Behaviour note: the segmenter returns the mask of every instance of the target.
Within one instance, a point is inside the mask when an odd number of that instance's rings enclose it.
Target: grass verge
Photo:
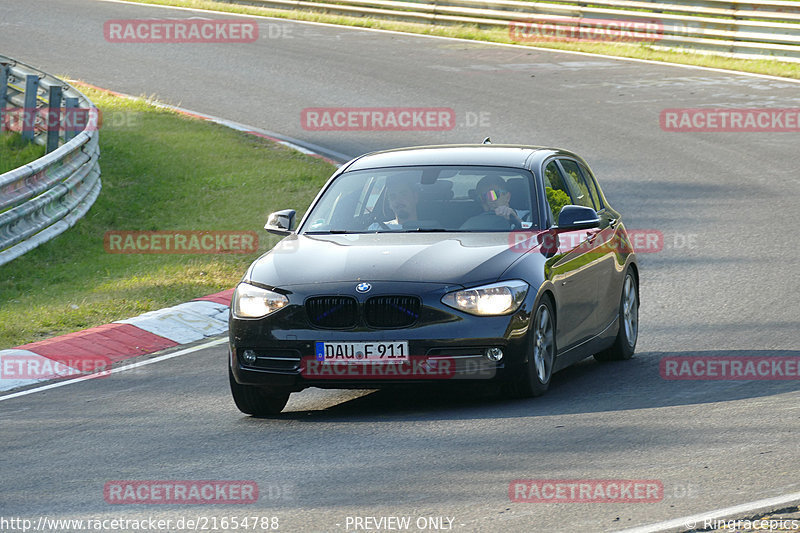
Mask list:
[[[25,141],[19,133],[2,133],[0,136],[0,174],[10,171],[27,164],[43,156],[45,152],[45,147]]]
[[[233,287],[251,261],[278,242],[261,229],[269,212],[288,207],[304,210],[335,167],[317,158],[308,157],[273,142],[151,106],[145,102],[116,97],[86,88],[85,92],[104,113],[104,126],[100,133],[101,163],[103,190],[93,207],[77,225],[53,240],[0,268],[0,349],[114,321]],[[111,254],[104,251],[103,236],[108,230],[222,230],[257,231],[260,250],[255,254],[196,255],[180,254]]]
[[[174,6],[234,13],[361,27],[458,38],[480,41],[524,45],[533,48],[544,48],[573,51],[698,66],[800,79],[800,64],[770,59],[746,60],[685,51],[659,50],[645,43],[614,43],[520,42],[512,40],[507,29],[481,29],[474,25],[434,25],[385,20],[366,17],[345,16],[298,10],[284,10],[203,0],[126,0],[138,3]]]

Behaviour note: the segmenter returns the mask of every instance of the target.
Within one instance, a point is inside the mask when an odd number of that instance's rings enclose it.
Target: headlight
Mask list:
[[[489,285],[452,292],[445,295],[441,301],[448,306],[471,314],[484,316],[501,315],[509,314],[517,310],[524,300],[528,290],[529,286],[526,282],[519,280],[510,280]]]
[[[288,304],[288,299],[283,295],[245,283],[240,283],[235,290],[232,301],[233,311],[233,315],[238,318],[260,318],[275,312]]]

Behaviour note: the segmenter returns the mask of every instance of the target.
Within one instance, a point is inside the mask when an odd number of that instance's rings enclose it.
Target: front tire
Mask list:
[[[255,416],[266,416],[277,415],[283,410],[289,399],[290,393],[275,393],[263,388],[249,385],[245,385],[237,383],[229,366],[229,380],[231,392],[235,403],[238,409],[243,413]]]
[[[630,269],[626,273],[620,302],[619,315],[619,330],[614,342],[609,348],[594,355],[595,359],[601,362],[627,360],[633,356],[638,338],[638,313],[639,303],[636,279]]]
[[[537,305],[531,324],[532,343],[522,375],[512,384],[512,396],[521,398],[534,397],[544,394],[547,390],[552,376],[556,353],[555,332],[555,318],[549,298],[544,296]]]

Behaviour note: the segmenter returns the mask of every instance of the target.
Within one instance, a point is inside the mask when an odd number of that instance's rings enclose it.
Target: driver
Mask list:
[[[420,189],[419,178],[413,174],[404,173],[390,177],[387,182],[384,196],[384,200],[396,217],[392,220],[381,222],[375,222],[369,226],[368,231],[374,231],[382,229],[401,230],[419,229],[425,227],[438,227],[439,223],[434,220],[419,220],[417,209],[420,197]]]
[[[395,215],[395,219],[383,223],[391,228],[402,228],[405,224],[418,220],[417,207],[419,200],[419,185],[413,181],[413,178],[403,176],[400,176],[387,182],[386,195],[390,208]]]

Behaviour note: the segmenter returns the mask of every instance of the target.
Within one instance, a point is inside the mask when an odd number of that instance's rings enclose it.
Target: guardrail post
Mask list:
[[[96,111],[91,101],[70,85],[36,68],[15,61],[0,54],[0,87],[4,88],[5,107],[2,118],[15,131],[22,130],[26,139],[47,146],[49,154],[0,176],[2,192],[0,196],[0,265],[4,265],[64,232],[82,218],[95,202],[102,187],[98,162],[99,150],[96,127],[80,117],[69,124],[61,103],[67,100],[73,112]],[[59,139],[62,128],[71,138],[71,144],[60,145]]]
[[[67,97],[65,100],[65,130],[64,139],[66,143],[78,134],[74,125],[76,115],[73,110],[77,109],[79,105],[79,99],[76,97]]]
[[[5,130],[5,121],[4,114],[7,108],[7,99],[8,84],[7,86],[9,69],[8,64],[0,64],[0,134]]]
[[[22,134],[23,138],[29,141],[33,141],[35,136],[35,126],[37,102],[37,92],[40,78],[36,75],[27,75],[24,99]]]
[[[46,153],[49,153],[57,148],[59,144],[59,135],[61,124],[61,111],[62,89],[60,86],[50,86],[49,91],[47,118],[47,130]]]

